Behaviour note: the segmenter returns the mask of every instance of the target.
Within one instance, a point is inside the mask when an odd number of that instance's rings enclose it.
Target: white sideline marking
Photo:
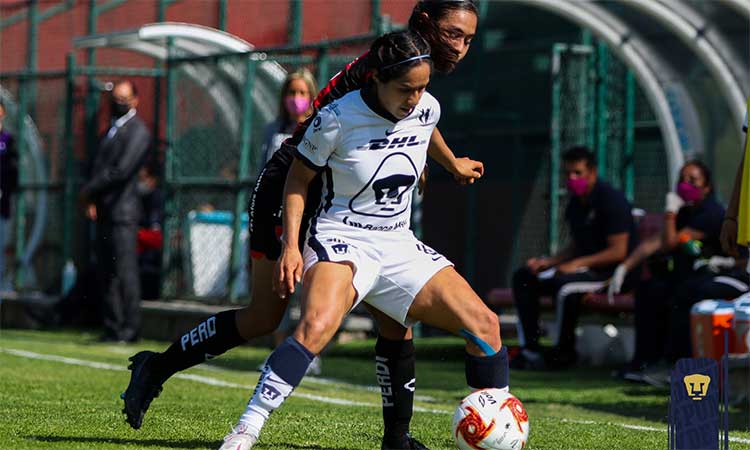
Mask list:
[[[36,353],[23,350],[11,349],[0,349],[1,352],[31,359],[52,361],[67,364],[106,370],[121,371],[127,371],[126,367],[109,364],[53,355]],[[252,386],[229,382],[214,378],[191,374],[177,374],[173,377],[188,380],[208,385],[215,386],[241,389],[247,391],[251,391],[255,388]],[[381,407],[380,404],[362,402],[338,398],[321,396],[299,392],[295,392],[293,396],[325,403],[349,406]],[[414,407],[415,411],[420,412],[440,414],[449,414],[449,411],[418,407]]]
[[[26,358],[59,362],[67,364],[106,370],[121,371],[128,371],[125,367],[110,364],[53,355],[14,349],[0,348],[0,352]],[[209,377],[190,374],[175,374],[175,378],[185,379],[212,386],[235,388],[251,391],[255,387],[225,381]],[[324,403],[347,406],[380,407],[380,404],[369,403],[303,393],[295,392],[294,396]],[[622,423],[606,422],[600,422],[588,420],[581,420],[561,419],[561,422],[588,425],[610,425],[639,431],[666,432],[667,428],[660,428]],[[450,415],[451,412],[443,410],[415,407],[414,411]],[[729,436],[729,442],[750,444],[750,439],[738,437]],[[333,380],[327,380],[325,384],[334,384]]]
[[[305,383],[325,385],[333,385],[360,391],[373,392],[380,394],[381,390],[379,386],[355,384],[336,379],[315,376],[303,378]],[[211,364],[204,363],[198,366],[199,368],[218,373],[229,373],[236,372],[236,370],[232,370]],[[437,399],[431,396],[423,395],[415,395],[415,400],[427,403],[438,403]]]
[[[599,422],[587,420],[580,420],[562,419],[562,422],[590,425],[607,425],[618,426],[623,428],[641,431],[662,432],[667,432],[667,428],[659,428],[647,426],[608,422]],[[750,439],[738,437],[729,436],[729,441],[741,443],[750,444]]]

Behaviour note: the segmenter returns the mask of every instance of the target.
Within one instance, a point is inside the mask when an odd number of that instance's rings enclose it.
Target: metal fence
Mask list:
[[[62,267],[67,260],[75,260],[80,269],[92,260],[93,226],[79,213],[76,199],[104,121],[97,112],[111,80],[130,77],[156,94],[149,102],[153,113],[154,157],[163,163],[163,188],[166,194],[161,295],[166,298],[196,298],[205,301],[238,301],[249,291],[247,248],[247,202],[262,162],[262,128],[277,115],[279,88],[286,73],[304,66],[316,74],[320,85],[368,47],[375,34],[342,40],[205,57],[174,55],[165,63],[139,68],[84,66],[69,56],[67,70],[52,72],[21,72],[0,74],[3,100],[9,107],[9,127],[20,136],[22,192],[17,196],[14,220],[15,288],[59,292]],[[439,79],[435,86],[439,98],[445,98],[446,129],[455,145],[483,148],[502,142],[512,156],[489,152],[478,155],[503,179],[482,181],[482,190],[457,190],[437,177],[433,196],[446,193],[468,211],[452,238],[445,223],[430,231],[430,242],[451,252],[471,281],[488,252],[497,255],[500,250],[477,246],[477,235],[485,235],[492,226],[487,212],[499,194],[490,190],[508,187],[510,222],[502,224],[513,243],[500,263],[504,279],[526,257],[546,252],[556,233],[559,241],[564,235],[560,214],[562,199],[550,193],[560,191],[559,152],[570,144],[585,143],[598,150],[606,178],[627,191],[638,207],[658,207],[667,184],[663,150],[652,114],[628,72],[602,48],[589,42],[580,54],[556,48],[562,60],[559,90],[552,86],[553,135],[550,155],[546,130],[522,123],[522,115],[489,110],[477,99],[444,91]],[[457,75],[451,86],[464,75],[467,87],[494,66],[477,66]],[[550,46],[540,52],[530,50],[528,59],[538,64],[540,54],[550,55]],[[449,242],[439,242],[434,230],[440,230],[440,239],[458,242],[454,253]],[[454,127],[463,120],[472,120],[472,127]],[[482,283],[503,284],[483,276]],[[473,52],[484,51],[478,44]]]

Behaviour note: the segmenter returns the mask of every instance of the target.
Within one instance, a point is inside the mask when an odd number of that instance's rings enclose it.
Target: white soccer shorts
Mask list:
[[[365,240],[349,236],[318,234],[308,239],[305,245],[303,257],[305,272],[315,264],[322,261],[337,262],[351,262],[354,267],[353,284],[357,294],[354,306],[363,300],[405,326],[410,326],[414,322],[407,319],[407,314],[417,294],[436,273],[447,266],[453,266],[452,262],[419,240],[410,233],[400,233],[404,238],[393,239]]]

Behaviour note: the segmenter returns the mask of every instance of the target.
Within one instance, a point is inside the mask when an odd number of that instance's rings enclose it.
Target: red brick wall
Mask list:
[[[234,0],[227,3],[227,31],[259,47],[282,45],[288,42],[289,15],[290,9],[288,0]],[[333,39],[366,33],[370,30],[371,6],[368,0],[303,0],[303,42],[309,43],[323,39]],[[88,2],[79,1],[74,7],[43,22],[39,27],[38,64],[40,69],[62,69],[65,65],[65,55],[72,50],[73,38],[87,35]],[[97,32],[102,33],[132,29],[157,20],[156,1],[134,0],[101,14],[97,26]],[[0,71],[23,69],[26,65],[27,37],[27,22],[23,21],[0,31]],[[204,0],[180,0],[166,9],[166,20],[218,27],[218,2]],[[382,13],[390,15],[394,23],[406,23],[414,2],[410,0],[382,0]],[[113,65],[140,66],[149,65],[143,57],[128,57],[122,54],[107,55],[103,50],[97,58],[98,65]],[[0,16],[6,18],[24,10],[15,0],[0,0]],[[40,12],[54,6],[56,2],[40,2]],[[78,61],[83,62],[82,53],[78,55]]]
[[[290,4],[289,0],[230,0],[227,5],[227,31],[258,47],[278,46],[288,43]],[[366,0],[303,0],[302,42],[306,43],[367,33],[371,28],[371,3]],[[73,38],[88,35],[88,1],[79,0],[70,10],[46,20],[39,25],[37,66],[42,70],[64,70],[67,53],[73,50]],[[100,15],[97,24],[97,33],[105,33],[133,29],[156,21],[158,12],[156,2],[151,0],[132,0]],[[0,31],[0,71],[20,70],[27,66],[27,24],[25,20]],[[219,15],[218,2],[206,0],[180,0],[166,9],[166,21],[191,23],[218,28]],[[60,86],[51,82],[47,87],[41,85],[36,105],[38,124],[43,135],[53,140],[60,131],[56,122],[40,119],[56,117],[62,114],[59,106],[64,99],[64,82],[60,80]],[[154,61],[149,57],[123,50],[101,49],[96,51],[96,65],[102,67],[154,67]],[[134,81],[139,89],[141,98],[140,114],[149,123],[153,121],[154,109],[153,100],[154,80],[147,77],[134,77]],[[405,24],[415,1],[412,0],[383,0],[381,13],[390,15],[394,23]],[[0,17],[6,18],[26,9],[15,0],[0,0]],[[77,64],[82,65],[86,63],[85,51],[79,51],[76,55]],[[40,2],[39,13],[58,4],[55,2]],[[100,76],[100,81],[116,81],[118,77]],[[106,121],[102,119],[102,128],[106,128]]]

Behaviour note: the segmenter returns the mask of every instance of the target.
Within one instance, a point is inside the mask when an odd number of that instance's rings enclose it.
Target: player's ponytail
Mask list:
[[[368,56],[371,67],[377,71],[378,79],[384,83],[402,76],[414,66],[426,61],[432,68],[432,61],[430,53],[430,47],[425,40],[418,34],[408,30],[385,34],[375,40],[371,46]]]
[[[435,69],[444,73],[452,72],[458,61],[459,54],[445,37],[438,26],[438,22],[453,11],[462,10],[471,12],[478,17],[479,12],[474,0],[421,0],[414,7],[408,23],[409,29],[421,35],[431,46]]]

